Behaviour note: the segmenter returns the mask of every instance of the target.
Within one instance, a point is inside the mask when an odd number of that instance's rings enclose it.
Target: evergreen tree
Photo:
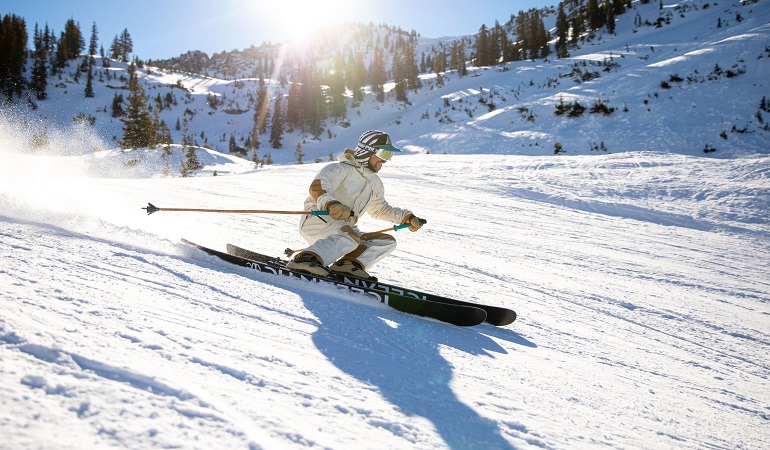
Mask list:
[[[611,34],[615,34],[615,9],[612,4],[609,0],[605,5],[605,21],[607,32]]]
[[[287,96],[287,102],[285,110],[286,124],[291,128],[298,128],[300,127],[305,116],[305,106],[307,105],[307,101],[305,97],[305,85],[299,81],[296,76],[293,76],[291,82]]]
[[[460,77],[463,77],[467,75],[467,69],[465,53],[465,44],[462,40],[457,48],[457,56],[458,54],[457,64],[454,68],[457,70]]]
[[[92,27],[90,40],[89,45],[88,55],[92,57],[97,54],[98,38],[98,30],[97,26],[95,22],[93,22]]]
[[[73,19],[67,19],[64,30],[61,34],[58,44],[56,56],[56,66],[59,68],[64,68],[67,62],[76,58],[81,54],[85,47],[85,41],[79,26]]]
[[[575,45],[577,43],[581,36],[585,31],[583,18],[580,15],[576,14],[573,17],[571,27],[571,42]]]
[[[488,31],[486,25],[482,24],[476,38],[475,48],[476,56],[476,66],[490,66],[491,58],[489,54],[489,36]]]
[[[326,85],[328,86],[329,104],[330,113],[332,117],[340,118],[344,117],[346,112],[344,71],[345,63],[342,55],[338,53],[335,58],[333,70],[327,74],[327,78]]]
[[[284,131],[284,120],[282,110],[281,96],[277,95],[275,101],[273,111],[271,126],[270,141],[272,148],[277,149],[282,148],[282,139]]]
[[[0,88],[8,101],[13,101],[13,97],[21,95],[26,84],[23,72],[26,64],[28,36],[24,19],[15,15],[5,15],[0,23]]]
[[[374,57],[369,68],[369,82],[375,95],[377,100],[384,103],[384,85],[387,81],[387,75],[385,67],[383,52],[379,46],[375,50]]]
[[[194,146],[193,139],[189,132],[189,122],[186,116],[183,119],[183,130],[181,140],[182,148],[185,153],[185,159],[180,162],[180,173],[183,177],[187,177],[194,171],[202,168],[197,157],[197,150]]]
[[[133,52],[133,41],[127,29],[124,29],[120,37],[120,41],[122,49],[122,61],[127,63],[128,59],[128,55]]]
[[[597,30],[604,25],[605,18],[603,12],[599,6],[598,0],[588,0],[586,8],[586,14],[588,23],[591,30],[593,31]]]
[[[556,48],[558,58],[565,58],[569,56],[569,53],[567,47],[568,43],[569,25],[564,9],[564,5],[563,2],[558,4],[558,9],[556,23],[556,33],[557,41],[555,46]]]
[[[110,47],[111,58],[120,60],[122,62],[128,62],[128,55],[133,52],[133,41],[127,29],[124,29],[120,35],[115,36]]]
[[[45,30],[40,32],[36,23],[34,34],[34,61],[30,85],[30,89],[34,92],[37,100],[45,100],[47,97],[47,85],[48,69],[47,69],[49,41],[50,39],[48,26],[46,25]]]
[[[422,85],[419,76],[419,68],[417,62],[416,48],[417,42],[417,36],[415,31],[412,31],[408,39],[405,40],[402,45],[402,64],[408,89],[415,90],[419,89]]]
[[[397,49],[393,54],[393,79],[395,83],[394,91],[396,96],[396,101],[408,102],[407,91],[408,86],[407,85],[405,70],[403,66],[399,51]]]
[[[294,155],[296,159],[297,164],[303,164],[303,159],[305,155],[302,148],[301,143],[298,142],[296,147],[295,150]]]
[[[237,145],[235,137],[233,133],[231,133],[230,136],[229,142],[228,149],[230,153],[235,153],[237,146]]]
[[[97,37],[99,35],[95,21],[92,25],[92,30],[88,54],[88,70],[86,87],[85,92],[85,97],[90,98],[94,97],[93,83],[93,79],[94,55],[96,54],[98,42]]]
[[[497,20],[495,24],[490,33],[490,39],[488,51],[491,65],[499,64],[502,51],[502,44],[505,40],[506,34]]]
[[[355,104],[364,100],[364,91],[363,89],[366,83],[366,66],[365,68],[363,53],[359,51],[355,53],[349,66],[346,71],[346,85],[351,89],[353,96],[353,101]]]
[[[310,77],[306,82],[306,95],[307,101],[306,108],[306,116],[303,125],[305,130],[313,134],[317,138],[323,130],[323,125],[327,112],[326,104],[327,102],[322,85],[322,72],[320,68],[310,68],[305,74]]]
[[[143,88],[139,82],[135,64],[129,65],[129,93],[127,99],[128,103],[125,118],[121,119],[124,124],[123,129],[124,135],[119,144],[124,148],[130,148],[149,147],[156,144],[155,139],[157,132],[153,128],[152,120],[148,111],[147,97]]]
[[[260,76],[259,81],[259,86],[256,97],[255,106],[254,121],[256,133],[261,134],[265,134],[269,107],[269,100],[268,91],[263,76]]]
[[[202,169],[202,167],[197,157],[197,147],[191,146],[187,148],[185,155],[185,160],[181,164],[180,172],[183,177],[187,177],[191,175],[194,171]]]
[[[115,93],[113,97],[111,109],[111,113],[112,117],[117,118],[122,117],[126,114],[122,106],[124,99],[122,94]]]
[[[92,98],[95,96],[93,88],[93,74],[92,65],[89,65],[89,69],[87,75],[87,80],[85,90],[85,94],[84,94],[86,98]]]

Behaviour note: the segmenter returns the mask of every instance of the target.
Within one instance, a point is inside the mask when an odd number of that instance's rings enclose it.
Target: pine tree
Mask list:
[[[115,118],[122,117],[126,114],[122,106],[124,99],[122,94],[115,93],[113,97],[112,105],[111,109],[112,113],[111,115]]]
[[[181,140],[182,148],[185,153],[185,159],[180,162],[180,173],[183,177],[187,177],[194,171],[202,168],[197,157],[197,150],[194,146],[192,137],[189,133],[189,123],[186,115],[183,120],[183,130]]]
[[[139,82],[135,64],[129,65],[129,93],[127,99],[128,104],[125,118],[121,119],[124,124],[123,129],[124,135],[119,144],[124,148],[130,148],[149,147],[155,145],[156,130],[154,130],[147,104],[148,99],[143,88]]]
[[[344,117],[346,113],[345,92],[344,67],[345,63],[342,55],[338,53],[335,58],[333,70],[327,74],[327,79],[326,84],[328,87],[328,92],[330,103],[330,113],[332,117],[340,118]]]
[[[498,21],[496,21],[495,26],[491,29],[490,36],[488,51],[488,56],[490,60],[490,65],[495,65],[499,63],[501,54],[501,42],[505,33]]]
[[[358,103],[364,100],[364,91],[363,89],[366,83],[366,68],[364,62],[363,53],[359,51],[355,53],[349,66],[346,71],[346,84],[351,90],[353,94],[353,103]]]
[[[268,91],[264,81],[264,77],[260,75],[259,82],[259,87],[257,91],[256,99],[254,107],[255,111],[254,116],[255,132],[259,134],[265,133],[269,107],[269,100]],[[258,143],[258,139],[254,141]]]
[[[380,46],[375,49],[374,57],[369,68],[369,84],[371,85],[372,89],[376,96],[377,101],[384,102],[384,85],[387,81],[387,74],[385,70],[384,57]]]
[[[556,23],[556,38],[557,36],[556,49],[558,58],[565,58],[569,56],[569,53],[567,48],[569,29],[569,24],[564,9],[564,4],[559,2]]]
[[[124,29],[120,36],[116,35],[113,40],[110,49],[111,59],[118,59],[122,62],[128,62],[128,55],[133,52],[133,41],[127,29]]]
[[[491,58],[489,56],[489,35],[486,25],[481,25],[478,36],[476,34],[476,66],[489,66]]]
[[[303,159],[305,155],[302,148],[301,143],[298,142],[296,147],[295,150],[294,155],[296,159],[297,164],[303,164]]]
[[[408,89],[415,90],[419,89],[422,85],[419,76],[419,68],[417,64],[417,57],[416,53],[417,37],[416,32],[412,31],[409,38],[405,40],[402,46],[402,65],[404,70],[404,74],[407,84]]]
[[[97,54],[98,38],[98,30],[97,26],[94,21],[92,25],[92,30],[90,39],[88,55],[92,57]]]
[[[36,23],[34,34],[34,60],[30,88],[35,94],[37,100],[45,100],[47,97],[47,83],[48,71],[47,67],[49,42],[50,38],[47,24],[44,31],[40,32]]]
[[[187,177],[191,175],[194,171],[202,169],[202,167],[197,157],[197,147],[191,146],[187,148],[185,156],[185,160],[181,164],[180,172],[183,177]]]
[[[611,2],[608,1],[605,5],[605,20],[607,32],[611,34],[615,34],[615,11],[614,7]]]
[[[95,21],[92,25],[92,31],[90,41],[89,49],[87,58],[88,60],[88,70],[86,87],[85,92],[85,98],[94,98],[93,82],[93,78],[94,56],[96,54],[98,42],[97,37],[99,35]]]
[[[24,19],[15,15],[5,15],[0,22],[0,88],[5,95],[8,101],[13,101],[13,96],[21,96],[26,83],[24,77],[24,68],[26,64],[28,36]]]
[[[305,108],[306,114],[303,124],[304,129],[309,132],[315,137],[319,137],[323,130],[323,124],[326,117],[327,110],[326,105],[327,101],[322,84],[322,73],[320,68],[312,68],[307,74],[310,78],[305,82],[306,86],[306,104]]]
[[[56,67],[63,68],[67,62],[76,58],[81,54],[85,47],[85,41],[79,26],[73,19],[68,19],[66,23],[58,44],[56,56]]]
[[[597,30],[604,25],[604,15],[600,7],[599,8],[598,0],[588,0],[586,13],[588,21],[589,26],[592,31]]]
[[[284,131],[284,120],[282,110],[281,96],[277,95],[275,101],[271,125],[270,141],[272,148],[277,149],[282,148],[282,139]]]
[[[92,65],[89,65],[89,69],[87,75],[87,79],[84,96],[87,98],[92,98],[95,96],[93,88],[93,74]]]

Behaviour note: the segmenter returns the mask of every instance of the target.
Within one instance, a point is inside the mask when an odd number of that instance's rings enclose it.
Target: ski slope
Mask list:
[[[0,448],[219,448],[452,449],[561,448],[768,448],[770,412],[770,229],[768,225],[770,157],[718,159],[649,152],[583,156],[410,155],[393,159],[382,172],[389,202],[412,209],[430,222],[419,232],[398,231],[399,249],[372,270],[384,280],[442,294],[516,309],[520,318],[510,326],[461,328],[400,313],[357,294],[239,269],[179,244],[181,236],[221,250],[228,241],[276,256],[286,247],[301,246],[295,217],[161,212],[147,216],[141,206],[288,209],[300,208],[310,180],[322,164],[235,169],[225,157],[211,153],[211,164],[194,178],[116,178],[104,175],[117,158],[31,154],[7,145],[15,136],[4,135],[0,165]],[[360,228],[373,231],[389,225],[366,219]]]

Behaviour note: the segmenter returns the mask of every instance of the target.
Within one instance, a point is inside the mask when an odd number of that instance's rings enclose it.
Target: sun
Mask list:
[[[357,6],[353,0],[274,0],[265,6],[269,13],[270,20],[291,40],[300,40],[306,38],[314,30],[346,20],[351,17],[351,13]]]

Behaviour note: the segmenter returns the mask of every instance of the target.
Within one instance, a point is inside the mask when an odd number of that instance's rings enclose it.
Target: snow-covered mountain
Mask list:
[[[443,88],[427,75],[422,90],[409,93],[411,105],[368,98],[348,114],[350,127],[331,124],[319,141],[287,134],[284,150],[272,152],[276,162],[293,162],[294,139],[303,143],[307,164],[257,165],[226,153],[228,135],[250,125],[252,113],[230,114],[207,107],[206,96],[218,93],[232,111],[244,105],[257,80],[230,81],[150,69],[141,76],[150,97],[172,93],[178,104],[162,112],[170,125],[189,107],[192,133],[210,147],[196,150],[202,169],[189,178],[176,176],[186,153],[181,147],[121,150],[112,140],[122,125],[107,112],[125,67],[113,62],[110,83],[95,82],[96,98],[83,99],[82,85],[64,75],[34,111],[3,105],[0,116],[0,449],[209,448],[460,449],[559,448],[770,448],[770,220],[770,160],[761,100],[767,93],[768,1],[747,4],[690,2],[635,6],[645,19],[671,12],[670,22],[616,36],[597,37],[569,60],[536,61],[473,69],[466,78],[446,73]],[[303,245],[294,216],[159,212],[149,216],[140,208],[151,202],[160,207],[300,210],[310,182],[330,153],[337,154],[368,128],[386,129],[408,151],[387,163],[381,174],[390,204],[409,208],[429,221],[419,232],[395,231],[400,247],[372,270],[384,281],[516,310],[520,316],[512,325],[462,328],[400,313],[359,294],[234,267],[179,243],[183,237],[220,250],[229,242],[273,255]],[[556,104],[591,104],[596,98],[617,109],[611,115],[555,116]],[[389,226],[364,216],[359,227],[371,232]],[[554,156],[557,141],[565,151]]]
[[[423,88],[407,92],[409,103],[397,102],[391,94],[380,104],[370,92],[359,105],[348,104],[345,120],[327,119],[323,131],[317,138],[299,131],[285,133],[280,150],[269,146],[268,131],[262,136],[258,156],[263,159],[268,152],[276,163],[294,163],[297,143],[302,146],[305,161],[328,160],[329,155],[354,144],[363,129],[387,129],[399,145],[414,153],[551,155],[558,151],[565,154],[589,154],[647,150],[722,157],[767,153],[770,134],[767,75],[770,71],[770,8],[767,1],[752,2],[695,0],[684,2],[639,4],[617,18],[617,35],[598,33],[585,39],[569,58],[513,62],[501,66],[472,68],[464,78],[453,72],[444,73],[440,83],[434,74],[422,74]],[[183,130],[178,126],[186,116],[189,120],[189,133],[199,145],[227,153],[232,138],[241,147],[255,126],[253,105],[259,81],[255,78],[219,78],[162,70],[148,66],[138,70],[147,96],[166,104],[158,116],[168,125],[175,143],[180,141]],[[36,125],[36,131],[42,134],[51,123],[61,127],[76,120],[92,125],[108,149],[116,146],[114,140],[122,138],[122,121],[111,116],[113,97],[127,94],[126,65],[112,61],[108,69],[96,62],[95,98],[84,98],[85,75],[75,81],[76,64],[49,83],[49,100],[36,102],[37,110],[30,112],[22,104],[13,113]],[[264,62],[249,49],[236,54],[218,55],[216,67],[223,67],[227,60],[246,77],[247,60],[259,65]],[[272,98],[286,95],[290,86],[275,78],[266,80]],[[420,38],[420,53],[451,40]],[[287,63],[295,60],[296,47],[285,49]],[[282,54],[281,46],[275,44],[270,52]]]

